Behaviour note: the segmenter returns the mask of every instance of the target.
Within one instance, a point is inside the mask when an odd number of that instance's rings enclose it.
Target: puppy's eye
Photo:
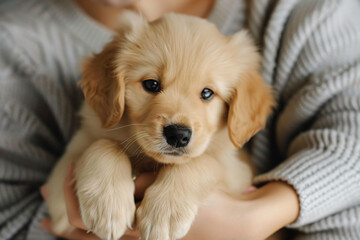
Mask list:
[[[160,83],[158,81],[151,79],[147,80],[145,80],[142,82],[143,88],[147,91],[152,93],[156,93],[160,91]]]
[[[214,95],[214,93],[211,89],[207,88],[204,88],[201,93],[201,98],[204,100],[208,101],[212,99]]]

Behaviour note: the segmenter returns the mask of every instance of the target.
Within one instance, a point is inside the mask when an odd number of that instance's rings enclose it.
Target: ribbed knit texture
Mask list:
[[[263,55],[262,72],[267,82],[274,86],[276,97],[279,103],[274,115],[268,122],[267,127],[253,138],[250,145],[252,150],[254,162],[262,174],[255,179],[256,183],[278,180],[286,181],[298,191],[302,211],[297,221],[289,226],[299,231],[296,239],[360,239],[360,4],[359,0],[218,0],[209,18],[225,34],[229,35],[246,26],[260,47]],[[82,101],[82,95],[77,85],[81,60],[93,52],[98,52],[111,37],[113,33],[84,15],[71,0],[1,0],[0,5],[0,239],[55,239],[39,227],[39,223],[48,212],[38,191],[79,124],[76,112]]]
[[[267,82],[274,86],[279,105],[275,114],[269,122],[268,127],[253,139],[252,146],[254,160],[263,174],[255,179],[257,183],[278,180],[284,181],[292,185],[298,193],[301,205],[300,215],[296,222],[289,226],[304,232],[296,239],[360,239],[360,89],[360,2],[349,0],[323,0],[309,1],[280,0],[274,5],[255,0],[250,11],[250,28],[262,46],[263,60],[263,74]],[[269,12],[266,8],[272,9],[267,20],[262,13]]]

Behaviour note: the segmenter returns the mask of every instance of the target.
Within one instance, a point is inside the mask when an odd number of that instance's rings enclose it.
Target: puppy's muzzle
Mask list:
[[[172,124],[163,128],[163,134],[168,144],[173,147],[178,148],[187,146],[190,141],[192,134],[192,130],[189,128],[185,126],[173,124]]]

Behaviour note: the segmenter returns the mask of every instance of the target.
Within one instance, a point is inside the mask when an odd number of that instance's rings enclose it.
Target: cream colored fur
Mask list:
[[[143,240],[161,240],[180,239],[187,233],[200,205],[204,202],[211,191],[219,189],[235,196],[239,195],[245,187],[251,184],[252,170],[246,153],[236,150],[254,134],[263,127],[274,103],[270,91],[257,72],[260,58],[252,42],[245,32],[240,32],[231,37],[222,36],[213,25],[199,18],[170,14],[152,23],[148,23],[138,16],[127,14],[124,25],[115,38],[102,52],[89,59],[85,64],[81,83],[86,100],[80,112],[83,122],[50,176],[49,183],[50,196],[47,203],[55,231],[59,233],[72,230],[67,217],[62,190],[68,164],[75,162],[76,189],[83,221],[88,228],[103,239],[118,239],[133,222],[136,214],[136,223]],[[162,128],[171,122],[192,127],[193,137],[181,156],[173,156],[165,153],[170,149],[162,134]],[[158,178],[147,190],[141,205],[136,212],[133,199],[134,185],[130,173],[159,170]],[[146,92],[140,83],[146,79],[156,79],[162,84],[162,91],[156,94]],[[216,95],[211,101],[203,101],[199,96],[204,87],[212,89]]]

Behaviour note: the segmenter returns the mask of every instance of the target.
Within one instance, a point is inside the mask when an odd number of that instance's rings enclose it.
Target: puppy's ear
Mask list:
[[[125,88],[123,78],[124,77],[114,71],[116,67],[115,62],[116,55],[118,51],[120,42],[113,40],[115,41],[109,43],[102,52],[93,56],[86,61],[83,68],[83,75],[80,84],[84,93],[87,102],[97,114],[101,120],[103,128],[107,128],[113,126],[119,122],[122,116],[124,110]]]
[[[236,147],[240,147],[245,143],[256,133],[265,126],[266,120],[275,105],[275,102],[272,95],[270,87],[267,86],[259,73],[255,69],[243,74],[237,86],[230,102],[230,106],[228,116],[228,126],[230,139]]]
[[[83,68],[83,76],[80,82],[85,96],[85,99],[88,103],[98,115],[101,120],[103,128],[107,128],[116,125],[120,120],[124,111],[125,101],[125,91],[124,76],[116,70],[120,69],[118,60],[119,54],[123,49],[126,42],[135,42],[136,40],[148,25],[147,21],[140,15],[134,12],[128,11],[124,11],[119,17],[119,26],[117,29],[117,34],[112,42],[108,43],[102,52],[93,56],[86,61]]]
[[[237,49],[235,56],[238,68],[240,68],[239,77],[229,104],[228,123],[229,135],[231,140],[236,147],[240,147],[245,143],[256,133],[265,126],[266,120],[275,105],[275,102],[273,98],[271,88],[265,84],[265,82],[258,71],[261,58],[252,39],[246,31],[240,31],[232,36],[229,42],[231,49]]]

